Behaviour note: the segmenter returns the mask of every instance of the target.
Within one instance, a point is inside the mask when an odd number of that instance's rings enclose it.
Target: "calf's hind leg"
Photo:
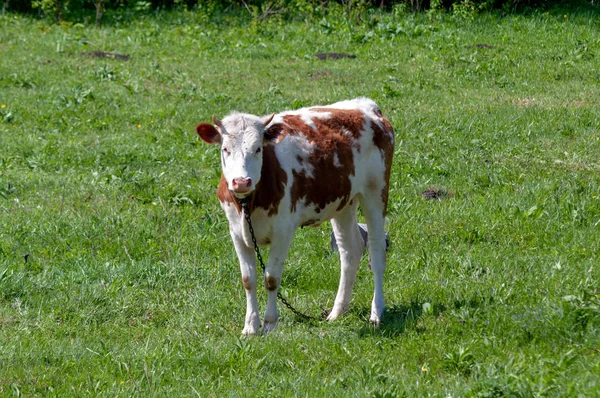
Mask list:
[[[366,221],[368,228],[369,257],[372,271],[374,275],[374,294],[371,311],[370,320],[374,325],[379,326],[382,319],[385,307],[383,292],[383,276],[385,271],[386,265],[385,219],[384,215],[385,209],[385,205],[382,201],[380,195],[371,195],[370,197],[362,196],[359,197],[360,202]]]
[[[353,199],[352,204],[344,209],[331,221],[336,241],[338,245],[339,249],[341,264],[341,271],[339,287],[332,310],[326,320],[330,321],[334,320],[347,310],[350,302],[352,290],[356,277],[360,261],[365,244],[359,231],[356,217],[357,201]]]

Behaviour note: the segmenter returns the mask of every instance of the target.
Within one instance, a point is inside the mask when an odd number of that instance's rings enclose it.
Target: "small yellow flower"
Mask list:
[[[120,384],[122,385],[126,382],[123,381],[121,381]]]
[[[438,59],[438,57],[434,57],[434,61],[437,61]]]
[[[426,374],[429,370],[427,366],[428,365],[423,365],[421,369],[422,373]]]
[[[65,118],[64,114],[63,116],[61,116],[62,119],[66,119]]]
[[[5,103],[4,105],[3,103],[1,106],[2,109],[5,109],[6,107]]]
[[[595,199],[598,197],[595,195],[593,195],[592,198]]]
[[[563,17],[565,19],[567,19],[567,15],[565,13]]]
[[[141,128],[142,126],[143,125],[139,124],[138,123],[137,128]]]
[[[154,120],[151,120],[152,125],[154,122]]]

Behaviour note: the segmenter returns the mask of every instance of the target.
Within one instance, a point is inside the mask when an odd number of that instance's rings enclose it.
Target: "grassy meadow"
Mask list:
[[[14,14],[0,15],[0,396],[246,396],[495,397],[600,397],[600,18],[596,9],[481,16],[369,12],[350,20],[342,11],[304,21],[253,20],[246,16],[182,11],[113,18],[100,28],[78,23],[54,24]],[[262,114],[356,97],[371,96],[390,120],[397,134],[387,226],[392,239],[384,287],[387,307],[383,325],[375,330],[368,323],[373,278],[363,258],[349,313],[336,323],[307,323],[280,306],[280,325],[271,335],[241,339],[246,299],[227,225],[215,195],[220,172],[218,149],[201,143],[194,131],[195,124],[236,110]],[[329,249],[330,226],[298,230],[283,275],[283,294],[302,311],[316,314],[333,304],[339,276],[339,259]],[[320,60],[313,54],[333,51],[355,54],[355,59]],[[98,58],[100,51],[126,55],[129,59]],[[259,298],[263,312],[267,293],[260,287]]]

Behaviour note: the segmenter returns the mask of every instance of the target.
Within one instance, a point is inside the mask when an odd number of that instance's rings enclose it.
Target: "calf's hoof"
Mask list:
[[[253,336],[261,334],[259,329],[245,327],[242,332],[242,335],[247,336]]]
[[[278,325],[278,321],[277,319],[273,320],[267,320],[265,319],[262,331],[263,331],[264,334],[267,334],[276,329],[277,325]]]
[[[334,306],[327,317],[327,321],[333,321],[340,317],[340,316],[348,310],[348,307],[341,306],[337,307],[334,304]]]
[[[372,312],[370,318],[370,323],[375,327],[379,327],[383,318],[383,314],[379,315],[376,313]]]
[[[260,333],[260,321],[256,317],[256,322],[252,322],[246,323],[244,328],[242,332],[242,335],[249,336],[255,335],[259,335]]]

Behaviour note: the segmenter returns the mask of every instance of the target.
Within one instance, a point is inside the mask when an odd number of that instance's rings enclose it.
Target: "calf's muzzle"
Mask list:
[[[252,179],[248,177],[237,177],[239,178],[234,178],[232,182],[233,190],[236,193],[247,193],[250,191],[252,183]]]

